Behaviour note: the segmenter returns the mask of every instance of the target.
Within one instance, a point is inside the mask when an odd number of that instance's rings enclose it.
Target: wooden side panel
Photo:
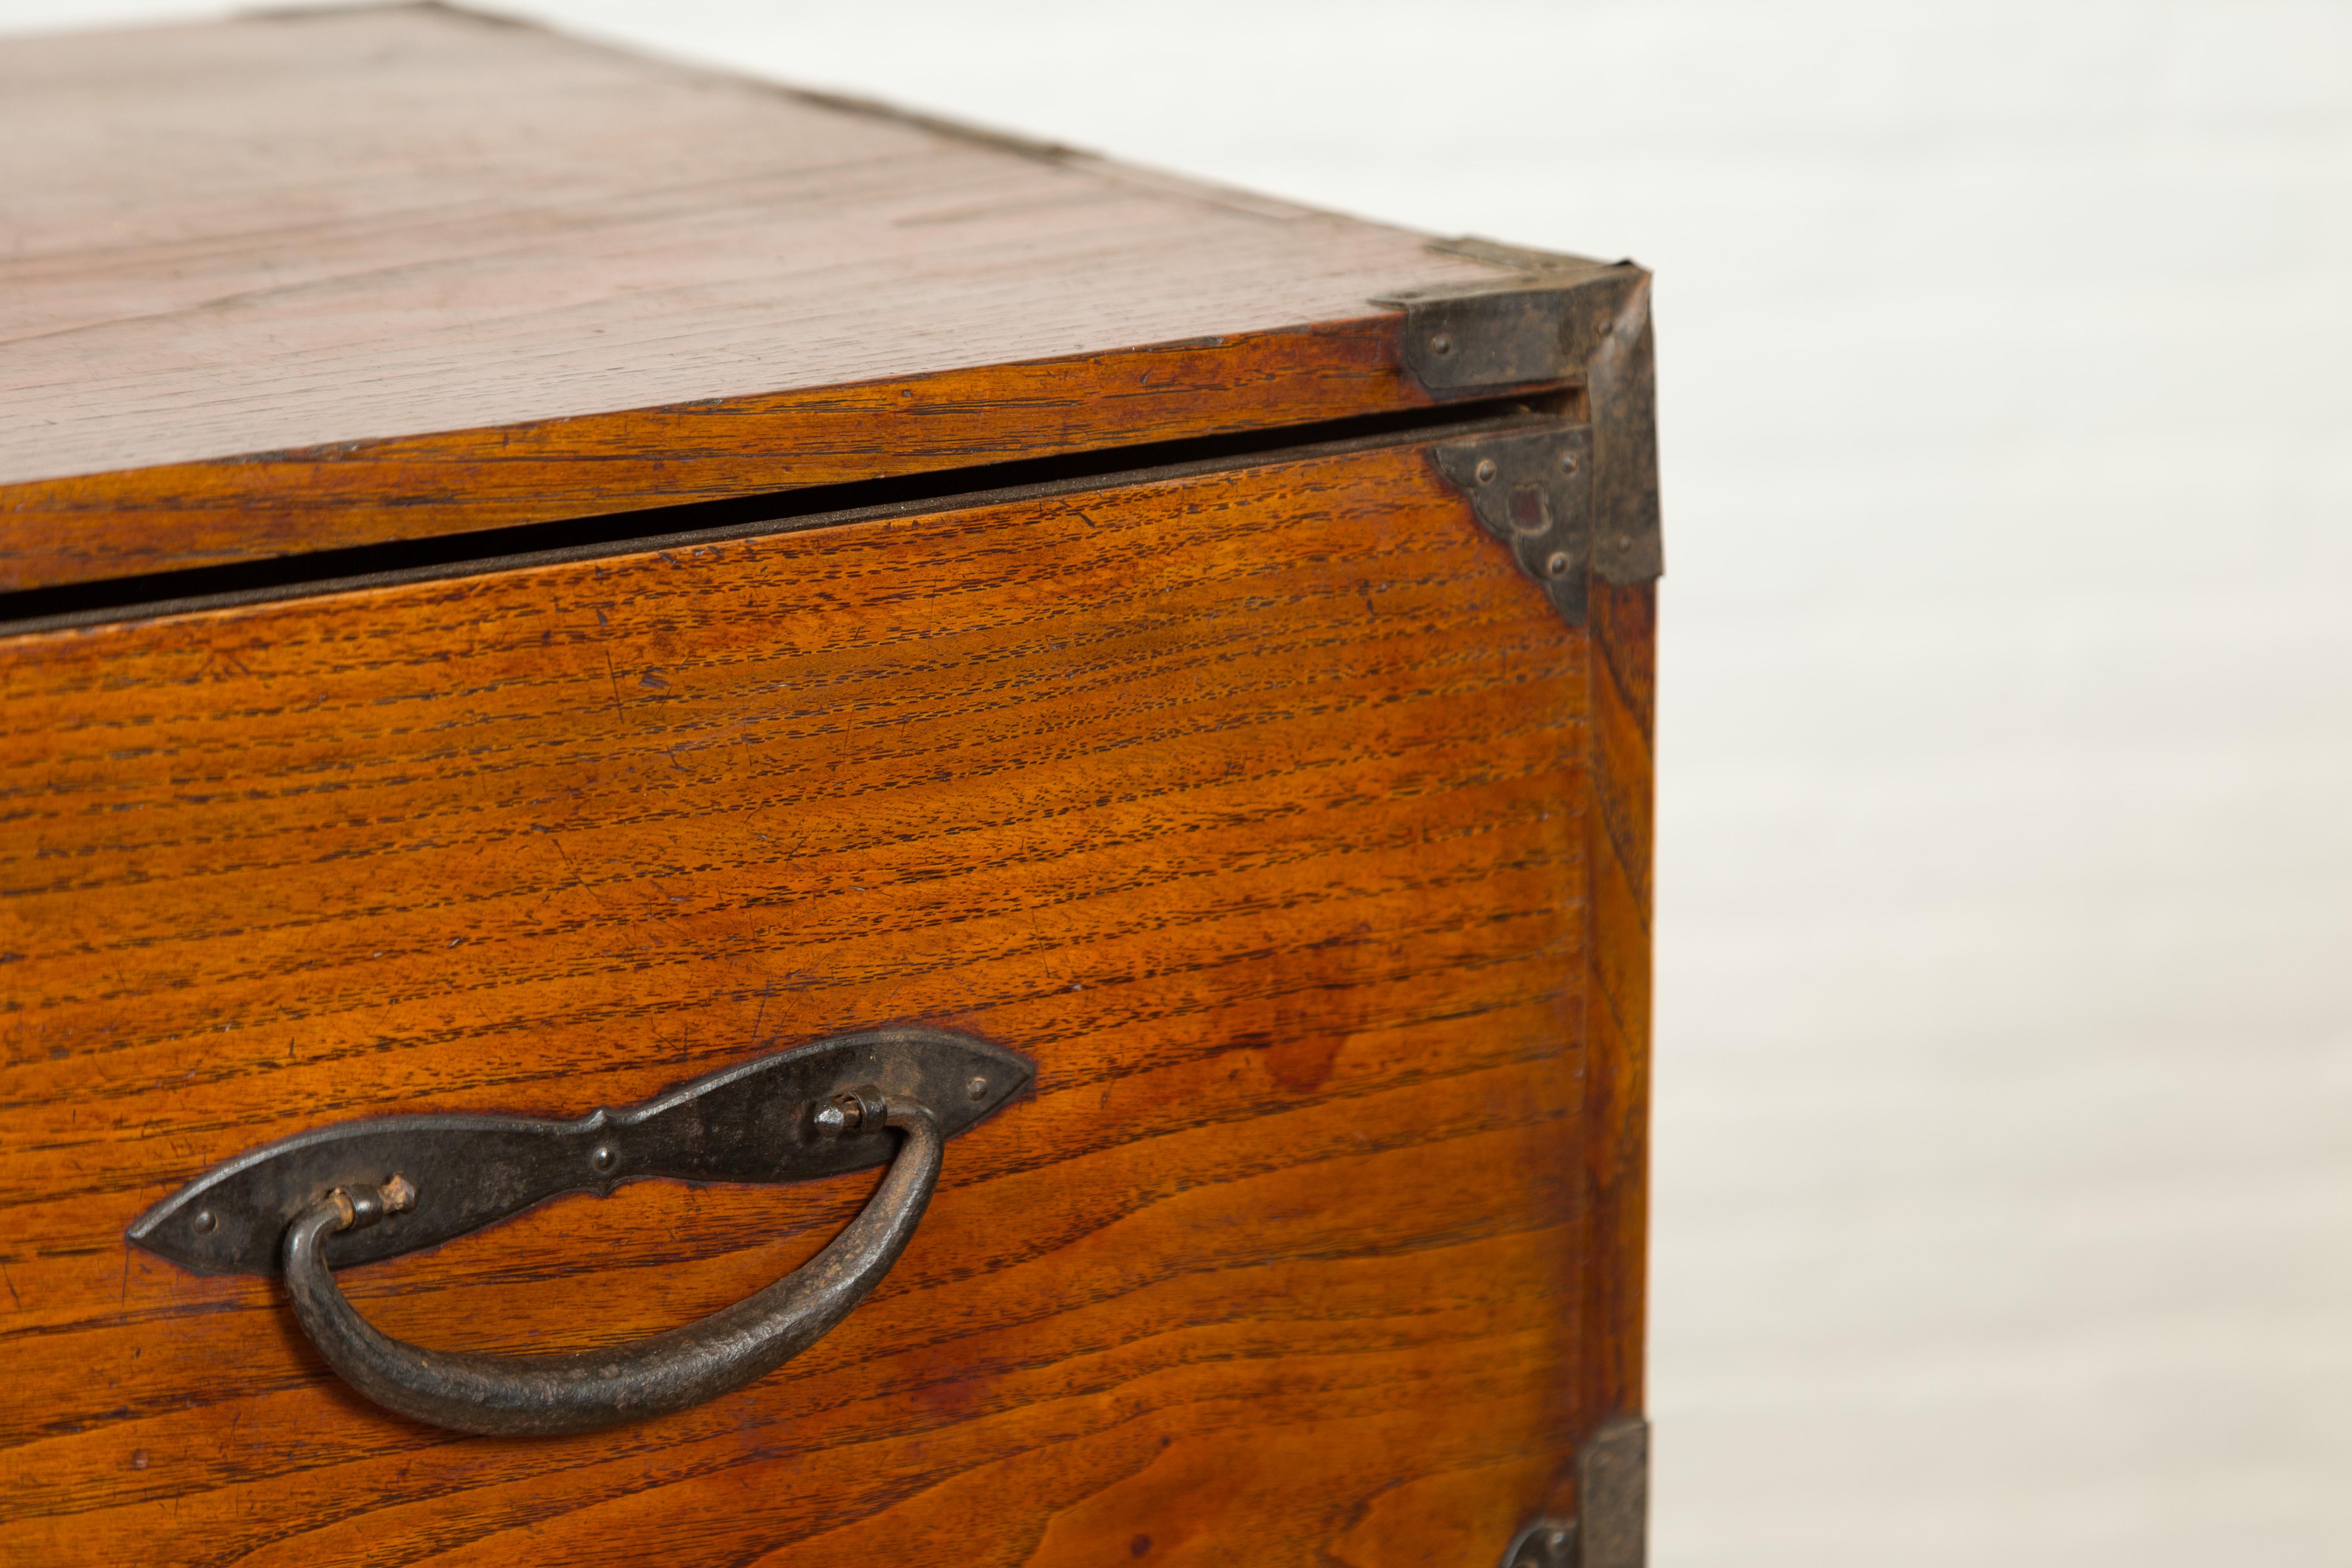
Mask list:
[[[1622,587],[1595,583],[1589,597],[1591,756],[1588,836],[1591,968],[1586,998],[1589,1027],[1583,1109],[1588,1271],[1584,1304],[1585,1380],[1578,1401],[1581,1423],[1590,1426],[1614,1413],[1638,1413],[1643,1408],[1652,959],[1655,701],[1655,584]]]
[[[1622,1401],[1627,1286],[1598,1278],[1639,1245],[1632,927],[1592,942],[1588,863],[1644,788],[1586,810],[1587,759],[1642,701],[1609,680],[1412,447],[946,514],[0,643],[0,1562],[1347,1563],[1484,1563],[1550,1492],[1596,1405]],[[791,1041],[895,1018],[963,1026],[1035,1058],[1037,1095],[950,1146],[942,1188],[906,1258],[838,1331],[773,1376],[691,1413],[588,1438],[494,1442],[413,1426],[347,1394],[308,1352],[268,1282],[192,1275],[122,1242],[142,1208],[219,1159],[304,1126],[402,1109],[579,1112]],[[345,1278],[355,1301],[392,1333],[454,1347],[518,1351],[614,1342],[716,1309],[809,1256],[872,1190],[871,1175],[775,1190],[640,1184]],[[1645,648],[1645,628],[1597,623],[1596,641]]]

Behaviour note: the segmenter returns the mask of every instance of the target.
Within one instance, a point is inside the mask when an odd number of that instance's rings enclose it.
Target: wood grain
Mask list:
[[[1595,1263],[1585,1276],[1583,1342],[1590,1348],[1578,1408],[1586,1421],[1643,1409],[1652,960],[1655,702],[1655,585],[1613,586],[1595,581],[1588,597],[1591,751],[1586,816],[1591,930],[1584,1116],[1586,1255]]]
[[[1423,404],[1424,395],[1396,366],[1394,319],[1381,317],[1307,331],[1278,331],[867,384],[510,426],[361,442],[0,486],[0,592],[760,494],[1162,440],[1247,432]]]
[[[11,1562],[1343,1563],[1483,1563],[1551,1491],[1596,1404],[1622,1400],[1628,1326],[1640,1075],[1633,929],[1589,931],[1648,887],[1641,845],[1613,816],[1647,802],[1612,747],[1612,795],[1591,807],[1589,754],[1604,727],[1646,724],[1646,621],[1607,599],[1588,637],[1565,628],[1411,445],[946,513],[0,642],[0,1558]],[[589,1438],[499,1442],[416,1428],[348,1396],[307,1351],[267,1281],[198,1277],[124,1247],[121,1228],[148,1204],[223,1157],[303,1126],[399,1109],[580,1111],[794,1040],[896,1018],[967,1027],[1035,1057],[1037,1096],[950,1145],[940,1196],[894,1274],[836,1332],[770,1379],[688,1414]],[[871,1175],[781,1190],[640,1184],[344,1278],[360,1307],[392,1332],[452,1347],[520,1351],[614,1342],[721,1306],[811,1254],[871,1191]],[[1605,843],[1615,883],[1588,894],[1588,865]]]
[[[1421,405],[1387,342],[1396,322],[1368,302],[1394,289],[1506,275],[1407,232],[657,62],[435,7],[408,6],[0,43],[0,590],[884,475]]]

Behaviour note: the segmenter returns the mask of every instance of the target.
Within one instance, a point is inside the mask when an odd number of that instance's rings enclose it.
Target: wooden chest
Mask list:
[[[1647,276],[1634,267],[1409,234],[846,101],[680,70],[450,11],[398,7],[0,47],[0,1561],[15,1563],[1638,1564],[1643,1550],[1642,1303],[1656,503]]]

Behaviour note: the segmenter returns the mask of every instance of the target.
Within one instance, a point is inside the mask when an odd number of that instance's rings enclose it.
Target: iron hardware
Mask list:
[[[488,1116],[404,1116],[353,1122],[294,1136],[233,1160],[152,1208],[130,1229],[131,1240],[194,1269],[283,1274],[298,1322],[331,1366],[370,1400],[424,1422],[464,1431],[503,1435],[583,1432],[686,1408],[761,1377],[828,1331],[887,1273],[920,1220],[940,1170],[943,1140],[970,1127],[1027,1088],[1032,1069],[1012,1052],[948,1031],[902,1027],[843,1036],[766,1056],[676,1087],[637,1106],[566,1122]],[[572,1353],[508,1357],[429,1351],[386,1337],[362,1319],[335,1284],[331,1268],[396,1256],[469,1233],[567,1191],[609,1192],[628,1180],[664,1176],[699,1181],[787,1182],[885,1163],[891,1169],[862,1213],[810,1263],[741,1301],[697,1322],[622,1346]]]
[[[1542,588],[1557,611],[1570,625],[1583,624],[1591,559],[1591,432],[1588,426],[1562,423],[1528,430],[1496,433],[1436,446],[1432,456],[1442,474],[1471,500],[1474,516],[1484,530],[1510,547],[1520,571]]]
[[[1398,353],[1402,364],[1439,401],[1536,386],[1581,384],[1590,423],[1580,428],[1586,466],[1572,500],[1577,510],[1567,542],[1532,555],[1507,532],[1519,563],[1570,626],[1583,625],[1587,577],[1620,586],[1648,583],[1662,574],[1649,273],[1629,262],[1613,264],[1467,239],[1434,243],[1431,247],[1510,270],[1499,280],[1402,291],[1372,301],[1402,310]],[[1477,499],[1478,492],[1444,459],[1439,461],[1452,481]],[[1487,510],[1480,510],[1481,523],[1496,531]]]
[[[1576,1550],[1577,1521],[1540,1516],[1529,1522],[1513,1538],[1501,1561],[1501,1568],[1578,1568]]]
[[[1643,1568],[1646,1561],[1648,1423],[1639,1416],[1621,1415],[1603,1422],[1577,1455],[1577,1516],[1538,1515],[1512,1537],[1500,1561],[1500,1568]]]
[[[1403,310],[1406,319],[1399,342],[1401,359],[1424,389],[1440,400],[1577,380],[1602,340],[1615,331],[1627,300],[1647,279],[1639,267],[1458,241],[1433,247],[1518,270],[1519,277],[1501,281],[1445,285],[1400,291],[1371,301]]]
[[[1646,1528],[1648,1507],[1649,1425],[1641,1416],[1621,1415],[1605,1422],[1578,1452],[1580,1552],[1577,1568],[1643,1568],[1646,1561]]]

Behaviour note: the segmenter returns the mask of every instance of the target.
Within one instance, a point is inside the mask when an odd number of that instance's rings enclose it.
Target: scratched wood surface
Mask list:
[[[1401,288],[1502,276],[1486,264],[1428,250],[1423,236],[651,60],[433,6],[401,6],[0,43],[0,591],[1425,405],[1392,352],[1396,318],[1370,300]]]
[[[1627,1011],[1638,931],[1590,931],[1590,915],[1646,901],[1646,780],[1617,759],[1646,713],[1646,618],[1611,609],[1608,677],[1410,445],[881,522],[0,642],[0,1561],[231,1563],[1482,1563],[1555,1489],[1577,1438],[1627,1392],[1626,1218],[1639,1214],[1640,1021]],[[950,1146],[940,1193],[898,1268],[827,1340],[753,1387],[668,1419],[575,1440],[486,1441],[413,1426],[348,1395],[307,1350],[269,1281],[196,1276],[124,1246],[123,1226],[185,1179],[263,1139],[361,1115],[437,1108],[579,1113],[785,1043],[896,1018],[966,1027],[1035,1058],[1037,1095]],[[719,1308],[809,1256],[872,1190],[868,1175],[774,1190],[639,1184],[344,1278],[361,1309],[394,1334],[453,1347],[522,1351],[617,1342]],[[1587,804],[1599,731],[1617,780],[1602,822]],[[1605,842],[1612,868],[1596,901],[1587,867]]]

